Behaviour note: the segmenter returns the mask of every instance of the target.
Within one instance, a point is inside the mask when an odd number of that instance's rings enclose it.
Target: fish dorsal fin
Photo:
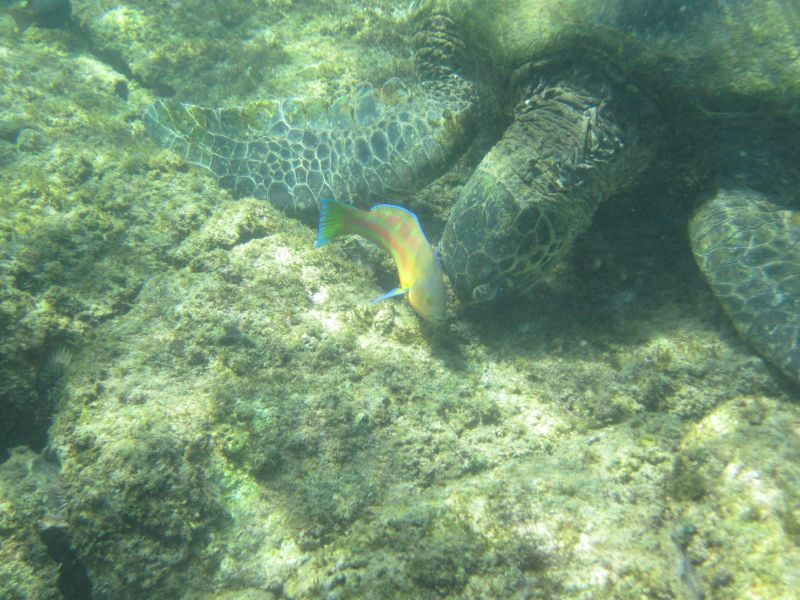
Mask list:
[[[429,244],[418,218],[414,213],[407,209],[400,206],[388,204],[379,204],[373,206],[369,212],[385,218],[400,221],[412,221],[416,229],[421,232],[425,242]]]
[[[417,216],[409,210],[399,206],[388,204],[379,204],[371,207],[369,212],[388,221],[399,222],[411,222],[417,228],[421,229]]]
[[[400,206],[388,204],[378,204],[370,207],[370,212],[381,215],[391,216],[397,218],[412,218],[418,225],[419,223],[417,217],[414,213],[407,209]]]

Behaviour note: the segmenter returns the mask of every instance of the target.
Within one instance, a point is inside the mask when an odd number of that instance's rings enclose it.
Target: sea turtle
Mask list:
[[[494,301],[526,291],[563,257],[575,238],[588,227],[599,204],[642,173],[654,160],[669,161],[662,140],[681,140],[706,149],[699,153],[712,184],[690,221],[690,238],[697,263],[741,335],[796,383],[800,381],[800,231],[797,109],[800,93],[800,5],[791,0],[766,0],[757,4],[738,0],[650,1],[644,0],[441,0],[421,9],[419,33],[414,37],[419,81],[410,85],[393,78],[377,89],[366,85],[324,107],[272,99],[247,108],[211,109],[171,102],[156,102],[143,116],[149,133],[160,143],[209,170],[234,193],[264,198],[289,213],[314,222],[320,198],[333,197],[364,205],[405,194],[430,182],[460,154],[497,105],[515,106],[512,121],[469,178],[451,212],[439,245],[443,265],[458,298],[467,303]]]

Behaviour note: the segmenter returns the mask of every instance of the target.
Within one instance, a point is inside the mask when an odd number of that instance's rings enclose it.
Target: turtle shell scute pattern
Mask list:
[[[252,196],[265,199],[288,214],[311,220],[316,219],[318,199],[328,197],[365,203],[407,194],[421,182],[435,176],[448,162],[467,136],[473,104],[473,92],[469,83],[459,77],[450,77],[445,81],[423,82],[414,94],[400,80],[393,78],[377,89],[365,84],[358,87],[353,94],[336,99],[328,107],[293,100],[261,102],[249,107],[217,109],[159,101],[147,109],[144,120],[148,132],[161,146],[172,149],[191,163],[209,170],[223,187],[231,190],[237,196]]]

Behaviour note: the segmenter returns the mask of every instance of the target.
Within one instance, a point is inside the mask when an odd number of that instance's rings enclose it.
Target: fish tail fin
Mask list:
[[[28,11],[23,8],[8,8],[5,12],[14,20],[18,29],[18,35],[22,35],[32,23],[33,19]]]
[[[349,226],[352,216],[353,211],[359,210],[353,207],[331,199],[320,199],[320,215],[318,231],[315,247],[320,247],[326,244],[333,238],[353,233]]]

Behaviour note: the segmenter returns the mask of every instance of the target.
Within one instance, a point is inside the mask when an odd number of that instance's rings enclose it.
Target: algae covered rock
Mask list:
[[[3,598],[16,599],[39,598],[84,597],[91,592],[91,584],[79,559],[72,548],[64,518],[65,492],[58,465],[25,447],[17,447],[11,451],[7,460],[0,465],[0,531],[2,560],[0,564],[0,594]]]
[[[798,416],[791,408],[762,397],[739,397],[719,407],[697,423],[684,438],[674,463],[670,486],[672,495],[677,499],[678,517],[682,522],[677,540],[703,588],[715,594],[738,598],[756,595],[783,597],[798,586],[798,572],[794,567],[800,559],[798,548],[800,501],[798,497]]]
[[[706,154],[679,155],[598,207],[594,222],[532,296],[483,307],[456,307],[447,330],[426,328],[405,303],[369,304],[396,277],[388,260],[356,240],[314,251],[314,231],[256,197],[233,198],[174,151],[155,152],[138,117],[155,98],[142,84],[185,92],[193,100],[242,100],[284,94],[337,98],[349,83],[410,73],[407,11],[351,2],[332,19],[333,3],[104,3],[75,4],[75,19],[92,35],[96,56],[68,46],[68,32],[27,32],[25,44],[0,55],[12,116],[0,124],[0,172],[10,194],[1,202],[1,395],[7,444],[18,424],[34,424],[36,452],[16,449],[0,466],[1,595],[46,598],[67,595],[64,564],[95,598],[493,598],[792,597],[797,543],[796,390],[736,336],[694,264],[685,230],[698,190],[706,187]],[[624,42],[620,49],[602,43],[593,56],[625,57],[636,48],[626,80],[657,89],[637,65],[676,52],[666,42],[684,38],[692,52],[702,52],[677,3],[649,15],[650,50],[639,46],[641,3],[547,1],[441,4],[475,44],[454,55],[501,66],[495,77],[517,68],[515,57],[581,47],[568,33],[593,26]],[[462,193],[473,169],[511,119],[499,117],[447,175],[408,200],[434,232]],[[679,109],[729,111],[733,92],[726,87],[718,99],[694,86]],[[730,132],[722,121],[733,157],[745,150],[753,157],[749,177],[774,147]],[[768,3],[747,32],[733,17],[746,6],[716,3],[730,31],[755,36],[779,4]],[[283,36],[275,55],[243,52],[243,63],[221,59],[270,40]],[[685,3],[689,25],[702,29],[712,5]],[[717,81],[678,62],[671,82]],[[749,82],[770,59],[759,51],[744,61]],[[498,88],[489,93],[501,99],[491,119],[517,103]],[[775,65],[776,87],[794,63]],[[766,50],[780,53],[781,36],[763,41]],[[493,81],[485,72],[475,80],[479,92]],[[755,84],[742,86],[751,99],[761,98]],[[304,59],[306,79],[290,80]]]
[[[97,591],[110,597],[121,594],[145,597],[157,590],[204,589],[243,581],[255,588],[288,588],[310,595],[318,575],[314,564],[298,572],[293,566],[301,554],[321,552],[392,491],[391,480],[404,471],[435,477],[436,471],[464,471],[454,456],[425,464],[400,449],[418,445],[416,427],[404,434],[394,422],[403,418],[396,403],[423,402],[419,410],[432,411],[423,382],[431,371],[456,386],[437,361],[427,366],[431,351],[416,338],[399,369],[376,333],[369,330],[370,314],[347,314],[336,308],[366,293],[355,286],[332,297],[328,291],[333,271],[364,273],[341,258],[331,259],[313,249],[311,232],[261,203],[247,201],[222,205],[217,217],[184,242],[189,265],[151,279],[127,317],[105,330],[68,394],[77,400],[61,413],[54,431],[68,493],[67,518]],[[477,453],[446,432],[438,432],[442,444]],[[430,586],[451,585],[442,568]],[[231,223],[256,223],[256,234],[246,233]],[[496,414],[490,402],[476,413]],[[367,460],[377,452],[382,461]],[[409,415],[416,423],[422,415]]]
[[[6,48],[0,57],[0,98],[6,109],[0,119],[0,136],[10,152],[0,162],[3,193],[0,197],[0,404],[4,417],[0,422],[0,446],[4,450],[24,443],[39,452],[46,444],[46,431],[60,396],[60,385],[76,350],[91,339],[98,323],[128,310],[143,282],[168,259],[175,243],[200,222],[213,202],[213,185],[197,181],[181,199],[170,198],[169,191],[187,175],[178,172],[162,177],[170,157],[152,155],[150,145],[137,130],[136,117],[151,99],[136,83],[90,54],[77,51],[75,32],[30,30],[18,41],[11,30],[2,29]]]
[[[258,200],[221,201],[211,219],[179,245],[180,263],[148,281],[130,312],[104,326],[91,352],[76,356],[65,405],[52,432],[52,443],[63,464],[67,522],[78,553],[100,597],[150,597],[157,590],[211,598],[218,589],[279,597],[517,597],[538,589],[543,595],[580,598],[588,594],[686,596],[708,588],[704,566],[694,560],[683,521],[672,514],[687,502],[674,449],[693,424],[678,408],[708,370],[739,359],[719,348],[713,353],[661,342],[609,356],[601,336],[582,346],[582,357],[554,358],[545,347],[554,331],[514,334],[526,312],[493,324],[501,337],[493,342],[488,329],[456,328],[450,338],[420,329],[407,305],[370,306],[376,285],[361,246],[314,251],[312,231]],[[731,393],[752,397],[760,390],[780,398],[763,367],[745,361],[720,378],[715,405],[726,406]],[[608,421],[591,407],[613,393],[643,405]],[[709,518],[710,495],[698,493],[687,508]],[[641,386],[650,380],[659,401],[649,404]],[[781,583],[753,576],[779,596]],[[542,350],[531,355],[530,336]],[[565,324],[551,324],[565,336]]]
[[[388,1],[354,4],[323,0],[308,1],[300,11],[286,0],[258,0],[254,2],[211,2],[191,0],[175,5],[156,2],[130,3],[117,0],[102,0],[84,4],[73,13],[88,35],[93,51],[131,79],[166,96],[213,95],[218,101],[247,100],[261,96],[270,88],[282,96],[293,95],[312,96],[327,95],[361,81],[385,79],[387,71],[398,66],[397,56],[376,45],[403,44],[403,33],[409,31],[406,9]],[[394,28],[383,28],[385,19],[393,20]]]

